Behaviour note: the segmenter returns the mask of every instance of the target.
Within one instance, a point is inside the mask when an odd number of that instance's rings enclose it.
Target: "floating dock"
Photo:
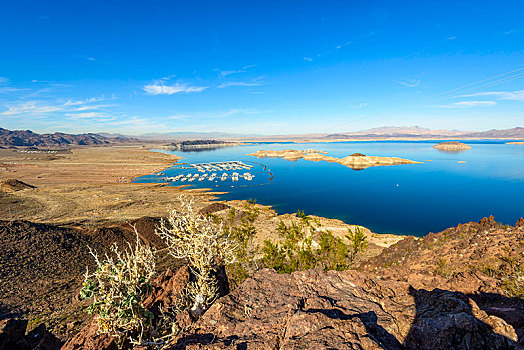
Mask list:
[[[254,175],[249,172],[245,172],[241,174],[236,171],[248,170],[253,169],[253,165],[246,164],[241,161],[228,161],[226,162],[221,162],[199,163],[191,164],[187,167],[181,167],[178,169],[187,169],[196,170],[196,173],[181,174],[170,177],[165,177],[164,180],[172,182],[192,182],[196,180],[200,182],[204,181],[206,179],[209,181],[215,181],[215,179],[223,181],[230,180],[234,182],[238,181],[242,179],[246,181],[253,181]],[[226,172],[233,171],[231,175]],[[219,177],[218,172],[223,172]],[[160,172],[155,175],[159,176]]]

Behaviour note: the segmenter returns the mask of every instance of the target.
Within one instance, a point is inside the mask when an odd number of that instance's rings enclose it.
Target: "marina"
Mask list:
[[[253,169],[253,165],[246,164],[241,161],[228,161],[224,162],[196,163],[178,167],[176,169],[187,170],[196,170],[196,173],[179,174],[175,176],[168,176],[163,178],[163,180],[171,182],[192,182],[198,180],[200,183],[207,179],[209,181],[215,181],[218,175],[217,172],[223,172],[219,179],[222,181],[230,180],[236,182],[242,179],[246,181],[252,181],[255,176],[250,172],[245,172],[241,174],[238,171]],[[164,172],[155,173],[155,176],[165,176]],[[234,171],[230,176],[227,172],[229,171]]]

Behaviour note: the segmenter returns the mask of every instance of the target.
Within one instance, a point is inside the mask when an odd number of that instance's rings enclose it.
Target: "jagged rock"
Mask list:
[[[521,217],[517,222],[515,226],[517,228],[524,228],[524,217]]]
[[[42,324],[31,331],[26,336],[27,320],[13,319],[11,318],[0,321],[0,349],[7,350],[11,349],[15,350],[31,350],[35,349],[42,350],[56,350],[60,349],[62,342],[46,329],[45,325]]]
[[[487,217],[477,223],[471,222],[417,239],[407,238],[383,250],[381,254],[363,263],[361,268],[377,278],[406,281],[415,288],[429,290],[437,288],[461,292],[475,301],[479,308],[491,315],[499,317],[512,326],[521,340],[519,344],[524,342],[524,302],[518,294],[518,290],[508,289],[508,281],[511,282],[513,269],[524,264],[524,248],[521,243],[524,237],[518,223],[515,227],[501,226],[495,222],[493,217]]]
[[[513,345],[516,338],[514,329],[496,316],[489,316],[480,310],[472,300],[462,294],[438,290],[433,291],[413,290],[408,283],[393,280],[379,281],[353,270],[324,272],[313,270],[298,272],[288,275],[278,274],[272,270],[260,270],[230,294],[218,300],[194,325],[195,332],[179,337],[173,344],[173,349],[314,349],[403,349],[405,341],[408,348],[423,348],[427,345],[434,349],[475,349],[480,340],[491,349],[503,349]],[[426,334],[421,331],[432,326],[432,334]],[[453,329],[460,329],[460,337],[455,336]]]
[[[206,214],[210,214],[224,210],[227,210],[232,208],[230,206],[223,203],[218,202],[214,202],[199,210],[199,214],[206,215]]]
[[[494,228],[498,228],[499,226],[492,215],[488,216],[490,217],[486,217],[480,220],[479,224],[480,224],[481,229],[488,230]]]
[[[85,327],[71,339],[62,347],[62,350],[80,350],[78,349],[87,350],[118,350],[116,338],[110,336],[106,334],[98,334],[98,327],[94,319],[89,325]]]
[[[9,319],[4,320],[0,321],[0,349],[6,349],[10,346],[14,346],[18,340],[24,337],[27,325],[27,320]]]
[[[190,272],[188,266],[182,266],[174,274],[170,268],[164,273],[158,277],[156,279],[153,283],[154,288],[151,294],[144,302],[144,306],[147,308],[151,308],[159,304],[166,306],[172,305],[180,295],[188,282],[190,277]]]
[[[413,290],[412,293],[415,299],[416,309],[416,315],[405,343],[406,347],[412,349],[508,349],[514,347],[517,337],[513,328],[497,317],[488,315],[477,307],[476,303],[459,292],[453,292],[436,289],[432,291],[420,290]]]

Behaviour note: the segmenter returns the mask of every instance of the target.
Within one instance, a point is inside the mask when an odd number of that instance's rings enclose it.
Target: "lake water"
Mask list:
[[[524,213],[524,145],[509,145],[502,141],[469,141],[463,141],[473,148],[459,153],[447,153],[431,148],[437,142],[353,142],[292,144],[284,143],[246,145],[199,152],[165,152],[176,154],[184,158],[164,172],[166,177],[181,174],[197,174],[196,169],[183,169],[185,163],[221,162],[238,160],[254,166],[249,170],[235,170],[241,174],[248,171],[255,176],[251,182],[241,178],[234,183],[230,177],[225,181],[220,181],[220,175],[225,171],[217,171],[218,176],[214,181],[172,182],[175,186],[187,185],[228,192],[218,197],[225,200],[238,199],[256,199],[258,203],[271,206],[279,213],[290,213],[302,210],[309,214],[339,219],[351,224],[359,224],[379,233],[411,234],[418,237],[469,221],[477,221],[486,216],[493,215],[498,222],[513,225]],[[358,152],[367,155],[400,157],[425,162],[418,164],[372,167],[357,171],[335,163],[299,160],[294,162],[276,158],[258,158],[245,155],[261,149],[268,150],[290,149],[317,149],[339,158]],[[165,182],[162,176],[149,175],[138,178],[135,182]]]

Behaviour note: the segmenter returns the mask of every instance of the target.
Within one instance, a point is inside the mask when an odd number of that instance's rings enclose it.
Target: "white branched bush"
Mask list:
[[[220,223],[214,223],[210,217],[194,212],[192,200],[181,196],[181,210],[172,209],[165,220],[161,221],[157,234],[164,239],[170,255],[177,259],[186,259],[195,277],[195,281],[189,283],[186,289],[192,305],[190,311],[193,317],[197,318],[213,303],[217,296],[218,282],[213,274],[217,269],[235,261],[235,247],[229,235],[229,231]]]
[[[88,309],[89,313],[94,315],[97,323],[99,332],[118,337],[121,341],[128,340],[133,344],[141,344],[145,338],[149,338],[152,325],[153,314],[146,309],[142,304],[143,297],[151,292],[150,280],[155,270],[155,257],[152,249],[142,244],[135,228],[136,238],[136,243],[134,247],[128,243],[128,249],[121,251],[116,244],[112,246],[111,253],[105,255],[105,259],[101,260],[95,252],[91,251],[96,263],[96,268],[93,273],[86,272],[83,287],[80,292],[80,297],[94,300]]]

